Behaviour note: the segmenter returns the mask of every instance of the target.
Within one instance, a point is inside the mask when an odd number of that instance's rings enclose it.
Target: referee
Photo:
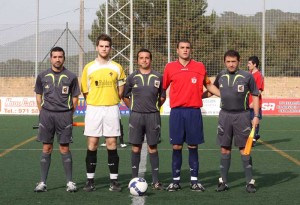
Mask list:
[[[129,120],[129,141],[132,145],[131,159],[132,171],[132,178],[138,177],[139,165],[141,157],[141,151],[145,135],[147,140],[149,156],[152,169],[152,188],[156,190],[163,190],[163,185],[158,181],[159,163],[159,159],[157,145],[159,143],[161,127],[160,110],[160,106],[164,103],[166,95],[162,87],[162,75],[151,68],[152,55],[150,51],[146,49],[140,49],[137,54],[137,61],[139,68],[128,77],[126,81],[124,95],[124,103],[130,108],[131,112]]]
[[[258,99],[259,92],[253,77],[250,73],[239,69],[240,56],[238,52],[234,50],[228,50],[224,55],[224,63],[226,68],[217,75],[214,85],[220,89],[221,105],[221,110],[219,114],[217,140],[221,148],[220,170],[221,176],[216,191],[220,192],[228,190],[229,186],[227,185],[228,179],[228,174],[231,162],[231,156],[232,142],[234,139],[234,145],[239,148],[246,179],[246,191],[249,193],[255,193],[256,189],[254,185],[255,181],[252,177],[252,159],[250,155],[244,155],[244,148],[252,127],[256,127],[259,122],[259,97]],[[249,92],[252,96],[253,102],[254,118],[251,125],[249,102],[248,100]]]
[[[76,75],[63,66],[65,59],[65,51],[60,47],[53,47],[50,52],[50,60],[52,67],[40,73],[37,77],[35,87],[37,106],[40,112],[39,117],[39,130],[37,140],[43,143],[43,149],[40,160],[40,167],[41,179],[34,190],[34,192],[43,192],[47,191],[47,187],[46,182],[51,161],[51,155],[53,148],[54,135],[56,133],[63,164],[67,180],[66,191],[71,192],[76,192],[77,190],[76,184],[72,180],[72,156],[68,144],[72,142],[72,131],[73,113],[75,110],[78,103],[78,98],[80,91],[78,80]]]

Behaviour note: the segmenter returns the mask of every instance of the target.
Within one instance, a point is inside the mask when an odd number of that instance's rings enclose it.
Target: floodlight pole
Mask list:
[[[37,0],[36,3],[36,44],[35,53],[36,51],[35,58],[35,79],[37,78],[38,72],[38,55],[39,39],[39,0]]]
[[[263,5],[262,20],[262,49],[261,64],[261,68],[262,74],[264,77],[265,73],[265,11],[266,13],[265,6],[265,0],[263,0]]]
[[[81,76],[83,66],[83,62],[84,50],[83,51],[84,45],[84,0],[80,0],[80,46],[79,57],[79,61],[78,76]]]
[[[167,0],[167,45],[168,49],[167,54],[168,52],[168,62],[172,61],[171,60],[171,52],[170,37],[171,39],[170,34],[170,0]]]

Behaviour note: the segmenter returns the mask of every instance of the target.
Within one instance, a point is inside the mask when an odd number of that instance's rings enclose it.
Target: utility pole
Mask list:
[[[83,63],[84,49],[83,51],[84,47],[84,0],[80,0],[80,46],[79,50],[80,48],[79,57],[79,61],[78,76],[80,77],[82,73]]]

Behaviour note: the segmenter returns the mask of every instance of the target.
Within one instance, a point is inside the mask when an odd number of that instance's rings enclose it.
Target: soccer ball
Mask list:
[[[144,179],[140,177],[135,177],[137,178],[133,178],[129,183],[128,187],[130,191],[130,193],[134,196],[143,196],[147,190],[148,186],[148,185],[145,179]]]

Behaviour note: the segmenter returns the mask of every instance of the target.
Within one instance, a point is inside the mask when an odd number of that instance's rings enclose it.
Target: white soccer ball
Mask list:
[[[135,177],[137,178],[133,178],[129,183],[128,187],[130,191],[130,193],[134,196],[143,196],[147,190],[148,186],[148,185],[145,179],[144,179],[140,177]]]

